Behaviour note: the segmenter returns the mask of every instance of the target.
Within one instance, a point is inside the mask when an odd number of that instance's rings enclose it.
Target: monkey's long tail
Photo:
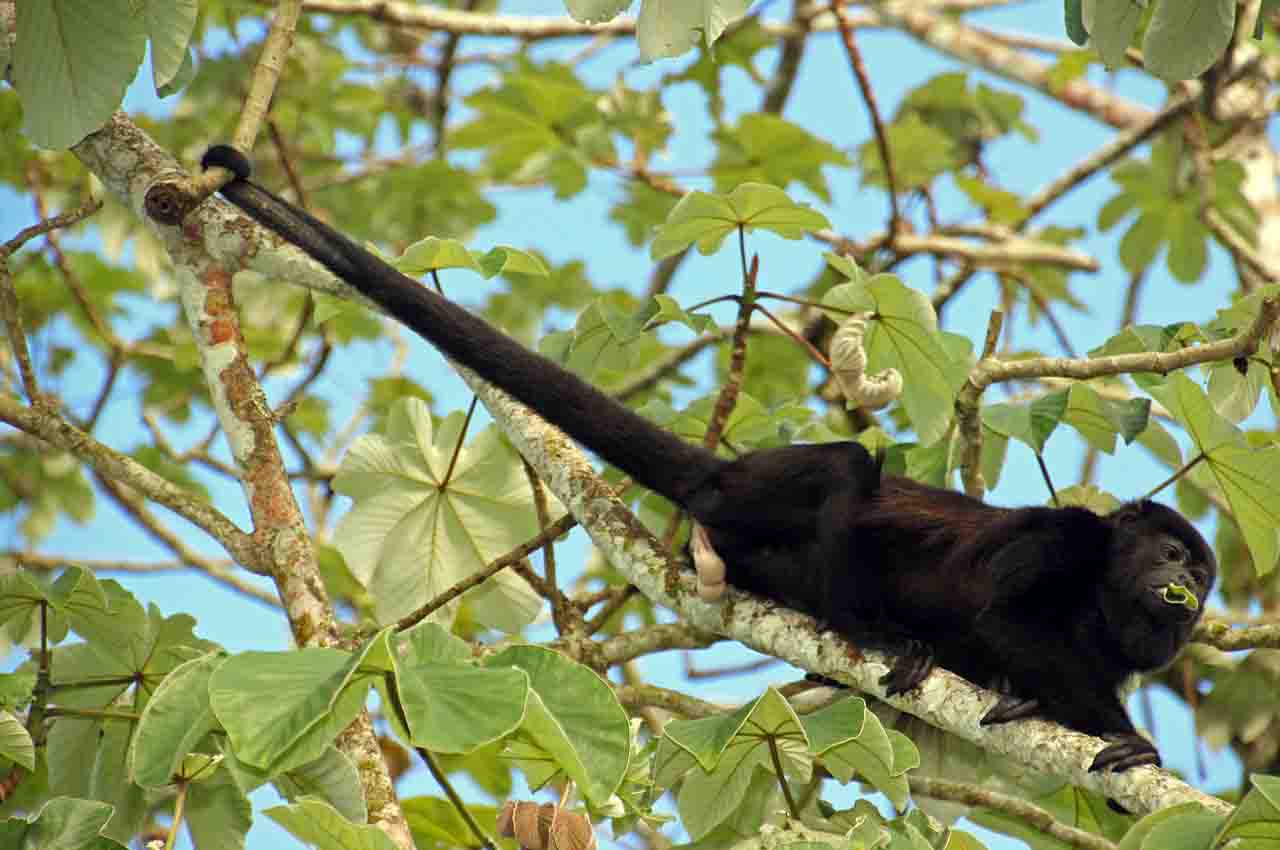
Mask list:
[[[250,160],[232,147],[221,145],[211,147],[202,160],[202,167],[223,166],[238,176],[222,188],[222,194],[245,213],[296,246],[446,354],[524,403],[572,437],[646,486],[682,505],[698,486],[724,462],[711,453],[655,425],[544,356],[530,350],[476,316],[406,276],[337,231],[250,180]]]

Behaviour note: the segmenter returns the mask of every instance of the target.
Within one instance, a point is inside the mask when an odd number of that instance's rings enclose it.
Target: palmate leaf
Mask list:
[[[1220,488],[1245,539],[1259,575],[1264,575],[1274,569],[1280,554],[1280,492],[1276,491],[1275,482],[1280,479],[1280,446],[1274,445],[1259,449],[1247,446],[1239,431],[1214,410],[1207,395],[1183,373],[1171,375],[1164,386],[1152,389],[1152,394],[1163,403],[1191,435],[1198,450],[1203,453],[1215,481]]]
[[[825,216],[805,205],[792,201],[783,190],[771,185],[756,183],[744,183],[727,194],[714,194],[697,191],[687,194],[673,208],[665,223],[659,228],[651,248],[651,257],[657,261],[695,245],[701,254],[710,254],[719,249],[724,239],[740,227],[750,230],[758,228],[768,230],[788,239],[799,239],[804,233],[830,226]]]
[[[330,805],[320,801],[307,799],[285,806],[278,806],[264,810],[264,814],[270,817],[296,837],[320,850],[397,850],[397,846],[386,833],[373,824],[356,824],[349,821]]]
[[[518,736],[510,742],[505,754],[519,760],[531,787],[539,787],[560,772],[577,782],[588,802],[601,807],[617,790],[626,775],[631,755],[631,728],[625,712],[607,682],[589,668],[557,652],[542,647],[526,646],[510,648],[484,660],[488,671],[522,671],[529,679],[528,705]]]
[[[955,396],[969,371],[971,355],[958,337],[945,338],[938,332],[933,307],[924,295],[908,287],[894,275],[880,274],[867,279],[834,287],[824,297],[822,303],[833,320],[839,322],[851,313],[868,312],[874,315],[863,343],[868,359],[867,372],[873,374],[887,368],[895,368],[902,374],[904,387],[901,401],[923,446],[931,445],[942,437],[951,418]],[[846,265],[836,265],[843,271]]]
[[[217,720],[227,732],[237,757],[251,766],[272,773],[299,767],[321,757],[334,738],[363,710],[373,675],[359,670],[364,656],[327,648],[312,647],[286,652],[248,652],[229,658],[214,670],[208,681],[210,705]]]
[[[659,784],[670,785],[683,769],[683,780],[677,799],[682,821],[694,839],[705,836],[738,810],[759,772],[775,773],[779,763],[787,778],[807,781],[812,772],[812,759],[805,727],[786,701],[772,686],[759,698],[729,714],[691,721],[672,721],[664,731],[665,747],[660,747],[655,769]],[[774,775],[774,783],[784,778]]]
[[[514,452],[491,427],[455,454],[465,420],[461,413],[452,414],[435,427],[427,404],[417,399],[402,399],[392,407],[385,434],[367,435],[357,441],[345,457],[334,482],[335,489],[356,502],[335,530],[335,539],[351,571],[373,597],[378,622],[387,623],[403,617],[539,531],[528,484]],[[524,581],[504,570],[465,595],[479,621],[493,628],[516,632],[534,618],[541,602]],[[437,621],[450,623],[457,605],[449,605],[432,614]]]
[[[919,753],[907,737],[893,730],[886,729],[875,714],[865,710],[865,702],[859,698],[848,698],[805,717],[802,722],[809,738],[811,750],[834,777],[845,783],[855,778],[871,785],[886,795],[899,811],[904,811],[909,795],[906,772],[920,763]]]
[[[1143,40],[1143,58],[1145,69],[1170,83],[1196,77],[1221,56],[1233,34],[1237,5],[1235,0],[1161,0],[1155,6]]]
[[[702,41],[708,46],[714,43],[731,23],[744,15],[752,0],[643,0],[637,23],[637,37],[641,58],[647,61],[659,58],[681,55]]]
[[[423,623],[394,639],[396,650],[389,654],[395,671],[398,695],[408,724],[411,743],[441,753],[466,753],[497,740],[515,730],[524,717],[529,690],[529,677],[516,667],[478,667],[464,662],[450,649],[456,640],[434,623]]]
[[[24,132],[33,142],[47,148],[66,148],[103,124],[118,107],[144,56],[146,39],[141,15],[135,14],[131,0],[45,0],[17,5],[17,40],[13,57],[13,82],[23,102]]]

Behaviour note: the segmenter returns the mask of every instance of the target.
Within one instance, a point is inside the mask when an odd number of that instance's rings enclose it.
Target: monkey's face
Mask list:
[[[1193,627],[1201,615],[1217,571],[1213,551],[1190,523],[1174,510],[1148,500],[1125,505],[1107,517],[1113,531],[1106,576],[1099,601],[1107,631],[1127,660],[1140,670],[1156,669],[1169,663],[1189,638]]]

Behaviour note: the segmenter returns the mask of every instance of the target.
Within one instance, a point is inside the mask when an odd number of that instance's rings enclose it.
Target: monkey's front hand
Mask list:
[[[1089,768],[1090,772],[1109,769],[1115,772],[1121,772],[1137,766],[1148,765],[1159,767],[1162,763],[1159,754],[1152,743],[1137,733],[1112,733],[1101,736],[1111,744],[1099,752]]]
[[[932,671],[935,665],[935,654],[931,645],[917,639],[907,639],[895,662],[888,673],[880,678],[880,683],[886,686],[886,695],[893,696],[904,693],[919,685]]]
[[[980,725],[984,726],[1008,722],[1034,716],[1040,713],[1041,706],[1038,699],[1030,698],[1022,698],[1012,694],[1002,694],[998,702],[989,709],[980,721]]]

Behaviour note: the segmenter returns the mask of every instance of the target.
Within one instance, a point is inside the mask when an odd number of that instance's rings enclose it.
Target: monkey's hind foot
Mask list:
[[[689,543],[689,550],[697,575],[697,588],[699,597],[705,602],[714,602],[723,597],[727,588],[725,563],[713,546],[706,530],[700,523],[693,521]]]
[[[1025,699],[1009,694],[1003,694],[995,705],[988,710],[980,721],[980,725],[984,726],[1012,721],[1038,715],[1041,707],[1037,698]]]
[[[1159,767],[1162,763],[1159,754],[1152,743],[1140,735],[1131,732],[1103,734],[1103,739],[1112,743],[1099,752],[1089,768],[1090,772],[1109,769],[1115,772],[1121,772],[1137,766],[1148,765]]]
[[[896,660],[889,672],[880,678],[880,683],[886,687],[886,695],[893,696],[904,693],[916,687],[931,673],[935,665],[935,654],[931,645],[916,639],[906,639]]]

